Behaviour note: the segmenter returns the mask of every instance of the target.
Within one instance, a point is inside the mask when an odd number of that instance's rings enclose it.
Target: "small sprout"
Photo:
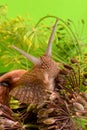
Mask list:
[[[80,96],[78,96],[77,99],[77,101],[83,105],[83,106],[87,106],[87,101],[86,103],[85,99]]]
[[[48,114],[52,113],[54,110],[54,108],[50,108],[46,110],[44,108],[42,109],[38,112],[38,117],[42,118],[43,117],[48,117]]]
[[[83,105],[77,102],[76,102],[74,103],[73,104],[73,105],[76,111],[80,110],[78,111],[84,111],[84,109]]]
[[[73,68],[69,65],[64,64],[64,67],[69,70],[73,70]]]
[[[56,99],[57,98],[57,94],[53,92],[52,93],[50,96],[50,100],[52,101]]]
[[[75,64],[73,63],[78,63],[78,61],[74,58],[71,59],[71,63]]]
[[[80,112],[76,112],[76,116],[79,117],[81,116],[81,113]]]
[[[87,99],[87,93],[82,93],[82,95],[85,99],[86,101]]]
[[[51,125],[55,123],[56,119],[52,118],[47,118],[49,119],[45,119],[43,122],[44,124]]]
[[[83,81],[82,84],[85,86],[87,86],[87,81]]]
[[[87,78],[87,73],[86,74],[85,72],[84,77]]]
[[[54,108],[49,108],[46,112],[47,114],[48,112],[48,114],[53,112],[54,110]]]
[[[66,75],[70,72],[66,69],[62,69],[60,72],[60,74]]]

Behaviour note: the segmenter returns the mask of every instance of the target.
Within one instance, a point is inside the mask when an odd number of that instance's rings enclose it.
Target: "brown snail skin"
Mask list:
[[[18,81],[22,75],[27,71],[25,70],[19,69],[21,70],[15,70],[8,72],[1,76],[0,77],[0,103],[4,105],[9,106],[9,98],[10,100],[9,92],[16,86]]]
[[[49,39],[47,48],[45,54],[39,58],[37,58],[28,54],[22,50],[16,47],[17,46],[13,46],[11,47],[17,50],[17,51],[29,59],[34,65],[34,67],[29,71],[28,71],[22,75],[20,79],[18,80],[17,85],[10,93],[13,97],[17,98],[20,102],[28,104],[32,104],[36,105],[40,104],[46,99],[47,91],[53,91],[54,89],[55,83],[54,81],[59,72],[58,63],[56,63],[56,62],[52,60],[51,56],[52,50],[52,44],[58,21],[58,19],[57,19],[53,27],[51,35]]]
[[[9,104],[10,96],[9,94],[12,89],[16,86],[18,81],[22,75],[27,71],[25,70],[19,69],[21,70],[14,70],[6,73],[0,76],[0,130],[10,129],[8,130],[15,129],[21,129],[21,124],[17,121],[15,120],[13,116],[13,112],[10,107]]]

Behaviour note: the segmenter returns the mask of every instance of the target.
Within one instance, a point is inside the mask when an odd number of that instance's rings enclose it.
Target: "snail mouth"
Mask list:
[[[10,84],[9,81],[2,81],[4,82],[0,82],[0,86],[5,87],[7,87],[8,88]]]

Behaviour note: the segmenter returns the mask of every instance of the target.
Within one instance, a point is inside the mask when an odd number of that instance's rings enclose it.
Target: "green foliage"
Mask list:
[[[6,13],[6,6],[1,5],[0,10],[1,10],[0,17],[1,15],[0,20],[1,20],[0,25],[0,64],[1,66],[0,71],[7,71],[13,69],[21,68],[28,69],[32,64],[26,59],[17,52],[11,48],[12,43],[13,44],[26,51],[26,52],[36,56],[41,56],[45,49],[47,44],[52,26],[53,23],[56,17],[54,16],[47,16],[42,18],[38,21],[36,25],[33,25],[31,20],[25,20],[23,17],[19,16],[13,19],[8,19]],[[53,58],[57,61],[59,61],[65,63],[69,62],[69,60],[73,57],[77,57],[79,56],[81,60],[81,58],[83,54],[82,53],[83,50],[87,50],[85,48],[86,44],[81,41],[79,41],[79,35],[76,31],[75,33],[75,27],[73,27],[73,23],[71,20],[67,20],[66,22],[61,19],[60,18],[58,25],[56,33],[55,38],[53,45]],[[84,20],[83,20],[80,22],[84,25],[85,24]]]

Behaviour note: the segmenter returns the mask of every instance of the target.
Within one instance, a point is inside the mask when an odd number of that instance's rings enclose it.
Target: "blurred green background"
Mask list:
[[[0,4],[4,4],[7,5],[8,10],[7,14],[9,18],[15,18],[17,16],[23,16],[23,17],[31,19],[34,22],[32,23],[36,23],[40,18],[45,16],[48,15],[52,15],[57,16],[63,19],[64,20],[70,19],[70,20],[74,21],[75,24],[77,28],[80,28],[81,27],[79,22],[82,19],[84,19],[85,23],[84,32],[83,36],[84,36],[86,41],[87,41],[86,38],[87,32],[86,27],[87,29],[87,0],[0,0],[1,1]]]
[[[38,21],[39,18],[49,14],[51,15],[55,15],[64,19],[68,19],[68,18],[72,20],[77,21],[81,19],[83,19],[87,20],[87,0],[0,0],[0,4],[7,4],[8,6],[8,16],[10,17],[14,17],[19,15],[23,15],[21,16],[26,17],[27,15],[31,18],[32,18],[33,21]]]
[[[52,25],[52,21],[48,19],[44,20],[44,24],[39,24],[41,25],[36,28],[35,27],[36,23],[43,17],[49,15],[57,16],[58,17],[65,21],[65,25],[60,19],[60,24],[57,29],[59,29],[57,33],[58,35],[55,41],[56,45],[58,42],[58,46],[57,49],[55,48],[53,49],[57,51],[57,55],[58,54],[56,59],[63,61],[72,57],[73,57],[78,49],[76,50],[76,46],[77,44],[84,48],[84,53],[87,52],[87,4],[87,0],[38,0],[0,0],[1,10],[2,8],[3,12],[0,12],[3,17],[4,16],[4,20],[2,16],[1,19],[1,27],[0,40],[1,38],[0,44],[3,44],[2,45],[2,49],[0,45],[2,60],[0,64],[0,71],[3,71],[3,65],[7,70],[11,68],[10,63],[12,63],[13,59],[15,59],[15,62],[19,62],[16,64],[14,68],[17,68],[20,63],[20,54],[19,57],[17,55],[15,56],[10,53],[14,53],[9,49],[10,44],[15,44],[19,46],[20,47],[21,43],[26,51],[26,52],[30,52],[30,49],[31,48],[32,55],[33,53],[34,55],[34,51],[32,52],[32,49],[33,48],[37,49],[43,46],[46,45],[48,39],[50,27],[50,23],[48,26],[46,22],[50,22]],[[40,50],[36,52],[39,52],[38,56],[41,55],[41,48]],[[33,30],[33,33],[30,38],[30,35]],[[3,5],[7,5],[5,7],[1,6]],[[7,15],[3,15],[5,12]],[[30,45],[32,47],[29,48],[28,48]],[[21,68],[20,65],[19,68]],[[6,12],[5,11],[7,8]],[[63,57],[64,59],[61,58]],[[28,64],[27,67],[28,69]]]

